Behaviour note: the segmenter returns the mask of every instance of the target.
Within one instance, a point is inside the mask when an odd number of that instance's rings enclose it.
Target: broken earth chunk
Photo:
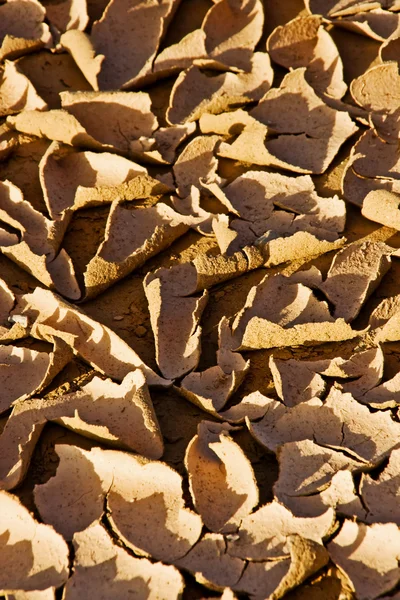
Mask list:
[[[149,385],[170,385],[167,381],[153,372],[150,368],[146,366],[133,349],[106,326],[94,320],[81,311],[66,302],[48,290],[37,288],[33,293],[20,296],[12,314],[27,316],[31,325],[30,334],[34,337],[49,341],[54,336],[61,338],[72,348],[75,353],[85,360],[100,372],[120,381],[130,372],[140,368],[146,376],[146,380]]]
[[[6,60],[4,70],[0,79],[0,116],[3,117],[12,114],[17,113],[22,110],[47,110],[47,104],[42,100],[29,80],[18,68],[14,62]]]
[[[248,593],[255,600],[264,600],[267,593],[270,600],[277,600],[285,596],[287,592],[298,586],[306,579],[326,565],[329,559],[328,553],[323,546],[311,540],[303,538],[297,535],[292,535],[287,538],[290,551],[290,559],[276,560],[261,562],[249,562],[241,578],[233,589]]]
[[[60,459],[56,475],[46,483],[35,488],[35,501],[43,519],[50,523],[69,540],[76,532],[84,530],[103,516],[106,497],[111,525],[123,542],[137,554],[171,562],[187,553],[200,536],[202,525],[200,517],[185,507],[182,495],[182,480],[179,474],[161,462],[149,461],[142,457],[118,451],[93,448],[89,453],[75,446],[55,446]],[[82,493],[82,482],[84,482],[86,493]]]
[[[169,269],[161,268],[146,276],[143,283],[145,292],[149,305],[151,323],[155,339],[157,364],[164,376],[170,379],[174,379],[181,376],[197,367],[200,358],[201,330],[199,323],[208,299],[207,291],[200,296],[194,296],[197,288],[197,273],[195,268],[192,264],[186,263]]]
[[[288,543],[290,535],[297,534],[303,537],[321,544],[323,539],[330,533],[335,521],[334,511],[330,508],[318,517],[312,518],[296,518],[287,508],[274,501],[263,506],[253,513],[244,517],[235,538],[228,542],[228,552],[233,556],[253,561],[274,560],[288,557],[290,545]]]
[[[167,113],[167,119],[170,124],[177,124],[197,120],[205,113],[219,114],[225,111],[233,105],[244,104],[258,100],[270,89],[273,78],[273,73],[268,54],[259,52],[254,54],[250,60],[251,64],[249,72],[234,73],[230,72],[210,76],[203,72],[195,65],[191,66],[187,71],[183,71],[178,77],[171,92],[170,103]]]
[[[12,489],[21,482],[27,470],[38,438],[45,424],[50,421],[54,421],[88,437],[109,445],[137,452],[149,458],[157,459],[161,457],[163,452],[163,440],[144,377],[140,369],[126,375],[121,385],[95,377],[79,391],[45,400],[39,399],[26,400],[15,405],[0,437],[0,486],[4,489]]]
[[[216,532],[225,532],[234,531],[242,519],[248,515],[258,502],[258,490],[251,464],[241,449],[234,441],[228,433],[233,428],[226,424],[218,424],[203,420],[198,426],[198,433],[190,442],[187,448],[185,458],[185,464],[189,477],[189,485],[195,508],[202,517],[203,522],[209,530]]]
[[[228,157],[287,169],[302,173],[323,173],[330,164],[342,144],[358,130],[347,113],[334,110],[325,104],[316,94],[305,78],[306,68],[299,68],[286,75],[279,88],[274,88],[267,92],[256,107],[250,111],[250,115],[259,121],[261,125],[248,125],[240,136],[233,143],[233,148],[238,148],[236,153],[229,150],[229,145],[221,143],[220,154]],[[253,145],[258,150],[260,145],[262,154],[259,160],[251,161],[246,160],[247,145]],[[273,134],[274,138],[266,137]]]
[[[340,471],[360,472],[367,469],[368,465],[345,454],[336,450],[320,446],[310,440],[304,440],[296,442],[289,442],[280,447],[277,453],[279,465],[279,476],[273,488],[275,497],[279,501],[286,505],[285,497],[309,496],[324,490],[330,483],[334,475]]]
[[[267,39],[267,49],[273,61],[289,69],[295,69],[301,67],[306,67],[306,79],[317,92],[339,99],[345,94],[347,87],[343,80],[343,65],[337,48],[329,33],[323,28],[321,16],[300,16],[282,26],[278,26]]]
[[[394,449],[391,454],[387,465],[376,480],[369,475],[363,474],[361,479],[360,490],[361,495],[368,512],[365,520],[370,523],[396,523],[399,527],[400,523],[400,505],[399,501],[400,495],[400,486],[399,482],[400,468],[400,449]]]
[[[46,12],[46,16],[50,23],[57,32],[60,33],[70,30],[84,30],[88,24],[89,20],[87,12],[87,4],[86,0],[62,0],[56,3],[49,0],[42,0],[42,4],[45,6]]]
[[[39,163],[39,174],[45,202],[52,219],[59,219],[65,211],[94,205],[94,193],[105,192],[109,188],[115,189],[116,196],[120,185],[127,183],[140,174],[146,174],[145,168],[120,156],[108,153],[81,152],[53,141]]]
[[[351,394],[342,392],[333,386],[324,404],[321,400],[315,398],[291,408],[286,407],[279,402],[270,399],[270,405],[261,421],[249,425],[250,430],[259,442],[272,451],[276,452],[279,446],[285,443],[307,439],[312,440],[321,445],[335,449],[341,449],[360,460],[370,463],[377,464],[398,444],[397,440],[400,433],[400,425],[392,419],[390,411],[370,413],[369,409],[352,398]]]
[[[84,276],[86,292],[85,299],[92,297],[97,295],[142,265],[150,258],[156,255],[168,247],[177,239],[187,232],[189,226],[185,224],[185,219],[162,201],[152,206],[132,209],[128,206],[123,205],[117,195],[117,199],[113,201],[107,220],[104,240],[100,245],[95,255],[88,264]],[[137,195],[133,178],[131,194],[128,198]]]
[[[0,491],[0,534],[2,542],[0,546],[0,562],[2,566],[0,577],[0,589],[4,592],[15,590],[45,590],[51,587],[59,587],[65,583],[68,577],[68,548],[64,540],[51,527],[37,522],[20,502],[18,498],[4,491]]]
[[[183,592],[184,584],[182,576],[173,566],[168,566],[161,563],[151,563],[148,559],[131,556],[125,549],[115,544],[109,534],[100,523],[95,523],[83,531],[75,534],[73,540],[75,551],[72,577],[68,581],[63,596],[64,600],[79,600],[89,593],[94,595],[97,600],[107,600],[111,597],[117,600],[122,600],[130,594],[138,600],[144,600],[156,597],[160,600],[178,600]]]
[[[394,589],[400,580],[400,569],[399,565],[400,553],[400,530],[394,523],[366,525],[345,520],[339,533],[327,546],[331,559],[346,575],[352,589],[360,600],[372,600]]]
[[[240,413],[241,409],[238,407],[234,410],[229,409],[223,413],[220,413],[232,395],[240,386],[250,366],[250,361],[245,361],[240,354],[231,351],[231,334],[227,318],[223,317],[219,324],[219,349],[217,353],[217,365],[202,372],[192,372],[184,378],[178,390],[183,396],[213,415],[228,420],[245,418]],[[250,410],[250,401],[248,406]]]
[[[73,58],[77,66],[81,71],[86,79],[95,91],[99,91],[98,78],[105,55],[96,55],[93,45],[88,34],[76,29],[71,29],[61,36],[60,41],[61,46],[69,52]]]
[[[37,351],[10,345],[0,346],[0,386],[1,390],[0,405],[0,413],[5,411],[16,401],[28,398],[44,389],[72,358],[72,352],[64,341],[55,337],[53,349],[51,353]]]
[[[187,570],[193,574],[197,582],[217,590],[221,590],[226,587],[234,587],[243,573],[246,564],[243,560],[233,557],[227,553],[225,538],[220,534],[214,534],[206,533],[202,538],[186,555],[175,562],[176,566]]]
[[[353,243],[337,253],[334,258],[325,280],[319,287],[335,307],[334,318],[342,318],[347,322],[352,321],[359,313],[363,304],[380,283],[383,277],[390,268],[391,264],[390,255],[396,250],[381,242],[367,242],[361,244]]]
[[[220,141],[218,136],[197,136],[188,144],[179,156],[174,165],[173,170],[178,195],[185,198],[191,193],[191,186],[200,187],[201,182],[210,183],[219,183],[221,180],[217,174],[218,164],[218,160],[215,156],[216,150]]]
[[[177,0],[163,0],[159,2],[155,0],[144,1],[138,0],[111,0],[100,19],[93,24],[91,37],[95,53],[105,57],[98,76],[99,89],[126,89],[143,80],[151,73],[154,59],[158,50],[161,39],[179,3]],[[135,43],[130,43],[133,38]]]
[[[282,275],[269,276],[267,275],[261,283],[251,289],[248,296],[244,307],[235,318],[232,328],[234,349],[252,349],[299,345],[310,343],[320,343],[354,338],[361,333],[352,330],[350,326],[342,319],[335,320],[330,314],[327,303],[317,300],[311,289]]]
[[[13,59],[38,49],[45,45],[51,45],[52,37],[48,25],[43,22],[46,16],[44,7],[36,0],[9,0],[0,6],[0,60],[6,58]]]

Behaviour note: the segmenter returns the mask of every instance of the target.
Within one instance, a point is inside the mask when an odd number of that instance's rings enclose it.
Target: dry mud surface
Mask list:
[[[400,301],[399,118],[400,4],[395,1],[375,2],[303,0],[187,0],[177,1],[91,0],[11,0],[0,4],[0,472],[0,593],[9,600],[95,599],[201,599],[366,600],[400,598]]]

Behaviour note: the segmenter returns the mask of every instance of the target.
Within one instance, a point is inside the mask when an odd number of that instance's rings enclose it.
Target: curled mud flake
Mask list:
[[[242,132],[245,126],[255,124],[258,122],[243,109],[238,109],[230,112],[227,112],[216,115],[208,113],[203,113],[199,120],[199,126],[202,133],[207,134],[213,133],[221,135],[237,135]]]
[[[89,593],[99,600],[106,600],[110,598],[121,599],[131,595],[140,600],[156,597],[160,600],[178,600],[183,592],[184,586],[183,578],[175,567],[165,565],[161,563],[152,563],[144,558],[138,558],[131,555],[123,548],[115,544],[111,537],[100,523],[95,523],[85,530],[74,535],[73,542],[75,553],[73,568],[73,574],[66,585],[63,596],[63,600],[78,600]]]
[[[30,591],[13,590],[12,594],[7,594],[6,597],[7,600],[55,600],[55,588],[48,588],[47,590],[39,591],[38,590]]]
[[[322,491],[328,487],[335,474],[341,471],[359,472],[369,467],[365,462],[361,462],[339,451],[318,445],[310,440],[285,443],[279,450],[277,454],[279,465],[279,477],[273,488],[276,499],[284,504],[287,497],[291,498],[312,495]]]
[[[245,518],[257,504],[259,499],[258,489],[251,464],[239,446],[234,442],[228,432],[233,428],[226,424],[219,424],[203,420],[198,426],[198,433],[190,442],[187,448],[185,458],[185,464],[189,477],[189,485],[195,508],[199,512],[206,527],[210,530],[216,532],[225,532],[234,531],[240,523],[241,519]]]
[[[55,532],[52,527],[37,522],[20,502],[18,498],[4,491],[0,491],[0,533],[2,541],[0,548],[0,560],[2,567],[0,578],[0,589],[4,592],[15,590],[31,591],[36,590],[45,590],[51,587],[58,587],[64,584],[68,577],[68,548],[62,537]]]
[[[400,404],[400,375],[398,372],[393,378],[369,390],[365,394],[358,398],[359,401],[377,409],[397,408]]]
[[[285,168],[299,172],[312,173],[316,174],[324,172],[332,161],[342,144],[359,129],[354,124],[347,113],[335,110],[324,103],[316,94],[305,78],[306,68],[298,68],[285,76],[279,88],[274,88],[265,94],[257,106],[250,111],[251,115],[268,128],[268,133],[278,135],[272,139],[260,139],[259,144],[264,147],[265,160],[264,164]]]
[[[184,378],[179,389],[180,393],[194,403],[215,416],[226,419],[220,413],[232,395],[239,387],[246,375],[250,366],[250,361],[246,361],[240,354],[231,351],[231,334],[227,318],[223,317],[219,324],[219,349],[217,353],[217,365],[199,373],[191,373]],[[241,418],[241,408],[232,411],[232,418]],[[229,415],[231,409],[227,409]]]
[[[77,66],[95,91],[99,91],[98,78],[104,59],[104,55],[96,55],[94,48],[89,35],[77,29],[71,29],[61,36],[60,41],[61,46],[69,52],[73,58]]]
[[[42,3],[46,10],[46,16],[48,20],[58,33],[62,33],[68,30],[84,30],[88,24],[89,20],[87,12],[87,4],[86,0],[63,0],[60,2],[55,3],[50,0],[43,0]]]
[[[399,565],[400,551],[400,530],[394,523],[366,525],[362,523],[358,523],[345,520],[339,534],[326,546],[332,560],[347,577],[352,589],[360,600],[373,600],[384,593],[389,592],[397,585],[400,579],[400,569]]]
[[[185,224],[185,219],[166,204],[160,202],[152,206],[135,209],[122,205],[118,198],[112,204],[107,221],[104,240],[100,245],[94,258],[88,263],[84,276],[86,292],[86,299],[97,295],[142,265],[150,258],[156,255],[168,247],[177,239],[187,232],[189,226]],[[132,182],[133,189],[131,191],[134,197],[135,193],[135,178]]]
[[[389,38],[399,29],[400,23],[400,14],[391,12],[378,8],[365,12],[361,12],[357,14],[335,20],[333,22],[346,29],[371,38],[376,41],[383,42]]]
[[[328,306],[325,302],[318,301],[311,289],[302,284],[293,282],[288,278],[281,275],[271,276],[266,276],[261,283],[250,290],[245,306],[237,315],[233,324],[233,342],[236,349],[256,349],[298,345],[350,339],[360,334],[347,325],[343,319],[334,319],[330,314]]]
[[[8,181],[0,182],[0,219],[20,232],[20,238],[16,240],[12,239],[8,241],[6,245],[0,247],[2,253],[4,254],[47,286],[74,300],[81,298],[81,292],[75,276],[75,272],[71,259],[64,249],[58,250],[68,222],[57,222],[48,220],[43,214],[35,210],[29,202],[25,200],[20,189]]]
[[[198,29],[189,33],[177,43],[164,49],[163,51],[159,53],[153,65],[153,72],[163,76],[171,75],[184,69],[189,69],[195,59],[207,57],[207,52],[205,46],[205,34],[202,29]]]
[[[306,496],[297,496],[283,495],[282,500],[287,508],[292,511],[295,516],[306,518],[320,518],[330,508],[340,515],[365,521],[367,513],[356,491],[352,473],[348,471],[341,470],[334,475],[329,485],[319,493]]]
[[[209,56],[225,64],[244,68],[248,66],[251,55],[261,37],[264,23],[264,14],[262,2],[258,0],[248,0],[244,2],[237,2],[230,0],[222,0],[214,4],[207,13],[202,25],[202,29],[205,33],[205,48]]]
[[[9,317],[15,303],[15,298],[14,294],[5,282],[0,278],[0,337],[7,333],[10,327]]]
[[[204,113],[221,114],[233,105],[244,104],[258,100],[271,88],[273,73],[268,55],[264,53],[255,53],[252,57],[249,71],[237,73],[227,72],[211,76],[207,75],[194,65],[179,75],[171,91],[170,104],[167,113],[167,119],[169,123],[174,124],[184,123],[188,121],[197,121]]]
[[[187,263],[167,269],[162,268],[146,276],[143,283],[145,292],[149,305],[151,323],[155,338],[157,364],[164,376],[173,379],[181,376],[197,367],[200,358],[201,340],[201,328],[199,324],[203,312],[208,300],[207,291],[200,296],[194,296],[197,288],[197,273],[195,267],[191,264]]]
[[[342,318],[347,322],[353,321],[359,313],[363,305],[370,295],[378,286],[391,265],[390,255],[395,250],[381,242],[368,242],[351,244],[336,254],[324,282],[319,287],[335,307],[334,318]]]
[[[131,141],[129,153],[131,157],[143,160],[145,162],[159,164],[171,164],[175,162],[177,148],[184,140],[196,130],[196,123],[188,123],[183,125],[179,125],[174,127],[162,127],[156,130],[150,138],[143,136],[136,140]]]
[[[43,22],[46,16],[44,7],[36,0],[9,0],[0,6],[0,61],[6,58],[13,59],[38,49],[44,45],[48,45],[52,43],[52,38],[48,25]]]
[[[247,271],[249,267],[248,261],[244,252],[238,252],[231,256],[226,256],[222,255],[210,256],[203,254],[198,254],[193,261],[197,273],[198,283],[197,290],[208,289],[215,285],[219,284],[239,276]],[[262,263],[257,265],[261,266]]]
[[[400,523],[400,503],[399,505],[400,489],[399,479],[400,471],[400,449],[394,449],[391,454],[386,468],[382,471],[376,480],[369,475],[363,474],[361,479],[360,492],[364,503],[368,510],[366,520],[370,523],[396,523],[399,527]]]
[[[17,113],[22,110],[47,110],[47,104],[42,100],[29,80],[18,68],[14,62],[6,60],[5,67],[0,80],[0,115],[1,117]]]
[[[400,38],[400,32],[396,30],[393,34],[382,43],[379,50],[379,57],[382,63],[393,61],[398,62],[399,60]]]
[[[100,89],[112,89],[129,88],[151,75],[153,62],[158,50],[161,39],[179,3],[175,0],[152,0],[144,2],[140,0],[112,0],[107,6],[100,20],[94,23],[91,34],[92,41],[96,54],[103,54],[105,58],[98,79]],[[133,38],[135,43],[131,44]]]
[[[75,353],[90,364],[96,369],[112,378],[120,381],[129,373],[138,368],[145,374],[147,383],[151,385],[169,385],[170,383],[154,373],[139,357],[134,350],[109,328],[94,320],[81,311],[64,301],[58,296],[47,290],[36,288],[33,293],[20,296],[14,310],[14,314],[26,316],[31,325],[30,334],[34,337],[49,341],[54,336],[60,337],[70,346]]]
[[[0,346],[0,385],[1,389],[0,412],[8,409],[16,400],[23,400],[44,389],[72,358],[72,353],[68,346],[61,340],[54,339],[54,349],[50,354],[10,345]]]
[[[309,363],[305,361],[298,361],[293,359],[285,360],[276,359],[271,355],[269,362],[270,369],[272,374],[276,391],[279,397],[289,408],[301,403],[321,396],[324,391],[326,386],[325,382],[319,373],[310,368]]]
[[[151,110],[151,100],[149,94],[142,92],[64,92],[60,93],[62,108],[75,117],[88,134],[98,141],[102,146],[112,148],[117,152],[129,153],[130,147],[130,142],[144,136],[151,136],[158,125],[157,120]]]
[[[233,588],[240,578],[244,570],[246,564],[243,560],[233,557],[227,553],[225,539],[222,535],[213,533],[206,533],[202,538],[186,555],[175,562],[177,567],[185,569],[193,574],[197,582],[217,590],[221,590],[226,587]]]
[[[54,450],[59,458],[59,462],[56,474],[45,483],[40,485],[36,485],[34,491],[34,499],[36,507],[43,521],[52,525],[67,541],[72,540],[74,534],[85,529],[102,518],[104,507],[104,497],[112,483],[112,470],[96,468],[96,464],[92,461],[92,453],[71,445],[57,445]]]
[[[234,424],[240,424],[248,420],[251,421],[259,419],[263,416],[268,408],[269,403],[269,399],[262,395],[260,392],[256,391],[242,398],[240,402],[226,410],[219,412],[218,416],[224,420]]]
[[[391,341],[398,341],[400,338],[400,299],[397,295],[391,298],[384,299],[371,315],[371,326],[376,328],[376,335],[375,340],[377,343]]]
[[[198,515],[186,508],[182,495],[182,478],[177,472],[160,462],[144,462],[144,458],[133,459],[132,455],[117,453],[123,456],[124,460],[117,456],[113,459],[119,461],[114,469],[114,482],[108,497],[108,505],[110,512],[110,521],[114,530],[126,545],[140,555],[150,556],[157,560],[174,563],[186,555],[199,539],[202,528],[202,521]]]
[[[296,223],[294,223],[293,232],[281,232],[283,235],[288,233],[287,237],[281,237],[273,238],[274,234],[273,229],[267,232],[257,239],[255,243],[262,252],[265,258],[264,262],[264,266],[269,267],[281,264],[296,259],[302,259],[314,257],[338,249],[343,246],[345,242],[345,238],[340,238],[335,241],[329,241],[322,239],[318,239],[316,234],[320,235],[324,230],[315,228],[314,233],[306,231],[295,231]],[[333,233],[326,230],[322,237]]]
[[[400,195],[391,191],[383,189],[376,189],[368,192],[364,198],[361,211],[362,215],[368,219],[394,229],[400,230],[400,212],[399,208],[400,200]]]
[[[289,69],[294,69],[302,67],[306,67],[306,79],[317,92],[339,99],[346,93],[347,87],[343,80],[343,65],[337,48],[329,33],[322,27],[322,20],[320,16],[308,16],[296,18],[282,26],[278,26],[267,39],[267,49],[273,61]]]
[[[26,134],[44,138],[75,146],[88,148],[96,150],[112,149],[104,146],[90,135],[74,116],[66,111],[60,109],[56,109],[44,112],[38,111],[24,111],[15,116],[11,116],[7,118],[7,124],[18,131]]]
[[[261,444],[275,452],[279,446],[285,443],[307,439],[312,440],[321,445],[343,450],[363,461],[376,464],[396,446],[400,428],[399,424],[392,420],[390,412],[370,413],[367,407],[354,400],[350,393],[342,393],[338,388],[332,388],[325,403],[316,398],[300,404],[292,408],[287,408],[279,402],[272,400],[269,407],[261,421],[249,424],[250,431]]]
[[[288,536],[288,544],[290,551],[290,558],[263,562],[250,562],[245,570],[241,579],[234,587],[235,590],[247,592],[256,600],[263,600],[268,593],[268,599],[277,600],[283,597],[292,589],[298,586],[309,577],[326,565],[329,559],[329,554],[322,545],[310,539],[306,539],[296,534]]]
[[[247,516],[243,519],[237,534],[237,539],[228,542],[228,552],[233,556],[249,560],[260,561],[283,558],[287,557],[290,551],[289,536],[295,534],[316,542],[321,543],[331,530],[335,520],[334,512],[330,507],[318,517],[312,518],[299,518],[295,516],[286,508],[274,500],[273,502],[265,505],[252,514]]]
[[[47,208],[52,219],[60,219],[65,211],[90,206],[93,202],[92,196],[101,191],[111,188],[115,188],[129,181],[141,173],[146,174],[145,168],[120,156],[108,153],[80,152],[54,141],[49,147],[39,164],[39,170],[41,185]]]
[[[400,95],[400,80],[397,63],[389,62],[372,67],[360,76],[352,81],[350,89],[352,97],[357,104],[369,111],[376,111],[393,112],[398,108]]]
[[[192,186],[200,187],[200,181],[207,183],[220,183],[221,180],[217,174],[218,164],[218,160],[215,156],[216,151],[220,140],[218,136],[197,136],[183,150],[174,164],[173,171],[179,196],[185,198],[190,194]]]
[[[174,208],[182,217],[182,222],[186,222],[187,225],[196,230],[203,235],[213,235],[213,221],[216,216],[215,214],[207,211],[201,207],[200,202],[201,195],[199,189],[192,185],[191,190],[188,196],[184,198],[180,198],[179,196],[172,196],[171,201]],[[203,184],[203,187],[208,187],[209,184]]]

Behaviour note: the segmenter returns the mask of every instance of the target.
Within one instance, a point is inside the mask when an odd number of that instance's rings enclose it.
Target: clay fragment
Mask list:
[[[172,562],[187,552],[199,538],[202,526],[200,517],[185,507],[182,495],[182,479],[174,470],[162,463],[119,451],[94,448],[89,452],[73,446],[55,446],[60,459],[56,475],[46,483],[35,488],[35,500],[43,519],[50,523],[69,540],[77,531],[82,531],[100,519],[104,510],[104,500],[107,495],[107,507],[110,512],[110,522],[117,535],[139,555]],[[82,494],[82,481],[85,482],[86,494]]]
[[[399,496],[400,496],[399,476],[400,468],[400,449],[394,449],[391,454],[387,465],[376,480],[369,475],[363,473],[360,486],[360,492],[367,510],[366,522],[371,523],[396,523],[399,527],[400,523]]]
[[[396,587],[400,579],[400,569],[398,565],[399,558],[400,530],[394,523],[366,525],[345,520],[339,534],[329,543],[327,547],[332,560],[346,575],[352,589],[360,600],[372,600]]]
[[[249,560],[260,561],[283,558],[287,557],[290,551],[289,536],[296,534],[304,538],[322,544],[322,539],[326,537],[333,525],[335,518],[334,512],[330,507],[322,515],[312,518],[296,518],[287,508],[274,501],[263,506],[253,513],[243,518],[236,538],[228,543],[228,552],[233,556]]]
[[[250,162],[284,168],[301,173],[324,173],[343,143],[356,132],[357,128],[346,113],[334,110],[325,104],[316,94],[305,78],[306,68],[298,68],[286,75],[279,88],[274,88],[267,92],[256,107],[250,111],[250,115],[259,121],[263,126],[248,125],[230,148],[225,144],[221,144],[220,155]],[[260,157],[254,161],[247,160],[246,153],[251,152],[251,138],[255,136],[253,153],[257,154],[261,150]],[[265,137],[274,133],[274,138]],[[297,109],[293,110],[294,101]]]
[[[295,69],[301,67],[306,67],[306,79],[317,92],[339,99],[345,94],[347,87],[343,80],[343,65],[338,50],[329,33],[323,28],[321,16],[298,17],[282,26],[278,26],[271,34],[267,41],[267,49],[273,61],[289,69]]]
[[[45,590],[51,587],[58,587],[64,584],[68,577],[68,547],[62,538],[51,527],[37,522],[20,502],[18,498],[4,491],[0,491],[1,518],[0,527],[2,542],[0,549],[0,561],[3,566],[0,577],[0,589],[5,592],[16,590],[24,590],[28,592],[35,590]]]
[[[202,133],[205,134],[213,133],[221,135],[239,135],[245,126],[257,123],[258,122],[243,109],[238,109],[216,115],[209,113],[203,113],[199,120],[199,126]]]
[[[122,157],[105,152],[100,154],[86,151],[76,151],[69,147],[53,142],[49,147],[39,164],[39,173],[45,202],[52,219],[60,219],[63,213],[69,209],[75,209],[87,207],[94,204],[94,195],[103,193],[110,188],[117,194],[121,185],[127,183],[140,174],[146,174],[145,168]]]
[[[262,282],[250,290],[245,306],[237,315],[232,326],[234,349],[246,349],[269,348],[280,346],[289,346],[349,339],[360,335],[349,327],[343,319],[335,319],[331,316],[326,303],[318,301],[309,288],[288,278],[281,275],[266,276]]]
[[[235,73],[229,72],[210,77],[201,71],[199,67],[194,65],[179,75],[171,92],[170,103],[167,113],[167,119],[170,124],[177,124],[197,120],[205,113],[219,114],[225,111],[233,105],[244,104],[261,99],[271,86],[273,77],[273,73],[268,55],[264,53],[255,53],[250,60],[250,69],[246,72]]]
[[[270,399],[270,405],[261,421],[249,424],[250,431],[260,443],[272,451],[276,452],[279,446],[286,443],[308,439],[313,440],[318,444],[335,449],[340,448],[360,460],[370,463],[376,464],[397,445],[396,438],[400,429],[399,424],[392,420],[390,412],[382,412],[370,413],[369,409],[353,399],[351,394],[342,392],[333,386],[324,404],[321,400],[315,398],[291,408],[287,408],[279,402]]]
[[[184,36],[179,42],[168,47],[158,54],[153,64],[153,73],[157,73],[161,76],[166,76],[171,75],[184,69],[189,69],[194,60],[198,58],[206,58],[207,54],[205,43],[205,33],[203,29],[197,29]]]
[[[327,488],[335,474],[344,470],[357,473],[367,468],[366,462],[361,462],[339,451],[318,445],[310,440],[285,443],[278,451],[277,456],[279,463],[279,477],[273,488],[275,497],[279,501],[286,504],[286,498],[309,496],[322,491]]]
[[[79,69],[95,91],[99,91],[98,76],[101,70],[102,64],[104,60],[104,55],[96,55],[93,45],[89,36],[78,29],[71,29],[63,34],[60,39],[60,45],[70,53]]]
[[[325,280],[319,287],[335,307],[334,318],[343,318],[346,322],[350,322],[358,315],[361,308],[369,296],[380,283],[383,277],[390,268],[391,264],[390,254],[395,250],[380,242],[365,242],[361,244],[353,243],[337,253],[334,258]]]
[[[207,291],[199,297],[194,295],[197,288],[197,275],[195,267],[191,264],[187,263],[168,269],[162,268],[146,276],[143,283],[145,292],[149,305],[151,323],[155,338],[157,363],[163,375],[170,379],[175,379],[196,368],[200,357],[200,348],[201,328],[198,323],[208,300]]]
[[[47,104],[42,100],[29,80],[18,68],[14,62],[6,60],[4,70],[1,77],[0,84],[0,115],[1,117],[16,113],[22,110],[47,110]]]
[[[114,199],[108,217],[105,232],[104,240],[100,245],[95,255],[88,264],[84,275],[86,294],[86,299],[97,295],[142,265],[150,258],[168,247],[188,230],[189,226],[185,224],[185,219],[162,201],[153,206],[149,206],[132,210],[129,206],[123,205],[115,190],[110,190]],[[133,178],[131,190],[129,183],[120,192],[130,200],[139,195],[142,189],[136,190]],[[101,193],[96,192],[94,199],[105,196]],[[159,191],[164,189],[161,184],[157,184]],[[145,190],[150,188],[146,185]]]
[[[292,535],[287,538],[290,549],[290,557],[279,561],[250,562],[238,583],[233,588],[247,593],[257,600],[261,600],[267,596],[273,600],[277,600],[285,596],[287,592],[301,584],[306,579],[325,565],[329,559],[329,555],[323,546],[315,542],[296,535]]]
[[[40,212],[35,210],[29,202],[25,200],[20,189],[9,181],[0,182],[0,219],[20,232],[20,238],[15,241],[15,233],[11,239],[5,239],[5,245],[0,246],[1,252],[7,256],[50,288],[56,289],[65,296],[75,300],[80,298],[81,292],[76,279],[73,264],[67,252],[63,249],[59,250],[59,246],[66,227],[66,223],[50,221]]]
[[[156,0],[145,2],[138,0],[112,0],[107,6],[101,18],[94,23],[91,34],[92,43],[96,54],[105,56],[98,78],[99,88],[104,90],[117,89],[128,89],[151,74],[153,61],[155,57],[162,37],[178,5],[177,0],[164,0],[160,3]],[[135,45],[130,44],[131,39],[135,39]]]
[[[183,396],[213,415],[229,421],[233,419],[243,419],[240,413],[241,408],[232,409],[222,412],[228,400],[241,384],[245,377],[250,365],[250,361],[245,361],[240,354],[231,351],[231,336],[228,321],[224,316],[219,323],[219,349],[217,353],[217,365],[202,372],[192,372],[182,380],[179,391]],[[248,406],[250,409],[251,401]]]
[[[186,198],[191,192],[191,186],[200,187],[201,182],[209,183],[221,181],[217,174],[218,160],[215,155],[220,139],[216,136],[196,136],[185,148],[179,156],[174,165],[173,169],[174,177],[176,182],[177,192],[181,197]]]
[[[373,221],[392,228],[400,230],[399,194],[383,189],[378,189],[368,192],[363,201],[361,212],[364,217]]]
[[[86,0],[62,0],[61,2],[55,3],[51,2],[51,0],[42,0],[46,10],[46,17],[58,33],[62,33],[68,30],[84,30],[88,24],[89,20],[87,12],[87,4]]]
[[[218,217],[213,213],[207,211],[201,207],[200,202],[201,194],[199,189],[192,184],[191,190],[188,196],[184,198],[180,198],[179,196],[172,196],[171,201],[174,208],[182,217],[182,222],[184,222],[190,227],[203,235],[212,235],[213,231],[213,220]],[[209,184],[203,184],[203,187],[208,187]]]
[[[84,313],[66,302],[48,290],[36,288],[34,292],[19,297],[13,314],[27,316],[31,326],[30,333],[34,337],[51,341],[53,335],[62,339],[72,348],[73,352],[89,363],[96,369],[112,378],[120,381],[129,373],[138,368],[145,374],[147,383],[151,385],[170,385],[164,379],[157,375],[143,363],[134,350],[129,346],[110,329],[89,317]]]
[[[124,549],[116,545],[100,523],[95,523],[85,530],[74,535],[73,542],[75,550],[74,569],[72,577],[68,580],[63,596],[64,600],[77,600],[89,592],[99,600],[105,600],[110,597],[122,599],[126,595],[132,595],[139,600],[144,600],[157,597],[161,600],[178,600],[183,592],[184,584],[182,576],[173,566],[168,566],[161,563],[152,563],[146,559],[132,556]]]
[[[174,127],[161,127],[154,132],[151,137],[142,136],[137,140],[131,141],[129,154],[134,158],[146,162],[165,165],[175,163],[176,151],[179,145],[190,135],[196,130],[196,123],[188,123],[183,125],[179,125]]]
[[[186,555],[175,562],[176,566],[187,570],[193,574],[197,582],[212,588],[222,591],[223,588],[228,587],[233,588],[240,578],[245,567],[245,561],[231,556],[227,553],[225,537],[220,534],[210,533],[206,533],[202,538]]]
[[[203,522],[209,530],[216,532],[225,532],[234,531],[244,517],[248,515],[258,502],[258,490],[251,464],[241,449],[234,441],[229,434],[231,427],[225,424],[218,424],[203,420],[198,426],[198,433],[190,442],[187,448],[185,458],[185,464],[189,477],[189,485],[195,508],[202,517]]]
[[[1,388],[0,413],[6,410],[15,402],[28,398],[44,389],[72,358],[72,353],[66,344],[62,340],[55,338],[53,350],[50,354],[10,345],[0,346],[0,384]]]
[[[36,0],[10,0],[0,6],[0,60],[9,59],[13,59],[38,49],[44,45],[50,45],[52,41],[52,37],[48,25],[43,22],[46,15],[44,7]]]

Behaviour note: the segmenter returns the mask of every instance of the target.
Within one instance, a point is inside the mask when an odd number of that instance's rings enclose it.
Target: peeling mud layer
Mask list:
[[[0,598],[15,600],[135,599],[364,600],[400,599],[400,161],[400,2],[341,0],[110,0],[8,0],[0,3]]]

